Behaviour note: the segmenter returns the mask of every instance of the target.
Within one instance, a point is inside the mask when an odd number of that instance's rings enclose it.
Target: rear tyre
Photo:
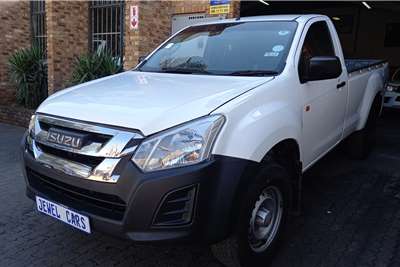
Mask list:
[[[269,162],[263,167],[242,198],[239,209],[237,223],[234,232],[230,238],[212,246],[211,249],[214,255],[220,262],[229,267],[250,266],[254,267],[261,266],[266,267],[271,260],[281,239],[283,230],[285,227],[288,215],[288,205],[290,202],[290,178],[285,169],[280,165],[274,162]]]
[[[366,159],[369,155],[376,143],[376,130],[377,120],[378,120],[381,107],[381,97],[377,96],[374,101],[371,107],[365,127],[362,129],[353,133],[347,140],[347,151],[351,158],[356,159]]]

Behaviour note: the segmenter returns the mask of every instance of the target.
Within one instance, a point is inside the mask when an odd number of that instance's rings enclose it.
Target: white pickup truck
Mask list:
[[[143,243],[158,242],[186,242],[211,244],[215,254],[227,265],[264,266],[271,258],[290,215],[299,210],[301,195],[301,178],[303,173],[343,140],[347,139],[349,150],[354,156],[365,157],[373,142],[374,125],[382,106],[382,93],[387,77],[387,63],[374,60],[345,60],[337,33],[328,17],[320,15],[284,15],[232,19],[187,27],[167,40],[148,56],[134,69],[66,89],[51,95],[36,111],[22,145],[22,151],[28,196],[35,200],[39,211],[87,233],[97,230]]]

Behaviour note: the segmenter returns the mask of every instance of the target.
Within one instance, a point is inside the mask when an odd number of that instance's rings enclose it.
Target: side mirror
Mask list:
[[[331,57],[320,56],[316,57],[311,57],[303,66],[304,69],[299,73],[301,73],[300,78],[302,83],[309,81],[323,80],[336,78],[339,77],[342,72],[342,69],[340,59],[337,57]]]
[[[142,55],[144,56],[139,56],[138,61],[138,63],[140,63],[145,60],[145,57],[146,59],[147,55]]]

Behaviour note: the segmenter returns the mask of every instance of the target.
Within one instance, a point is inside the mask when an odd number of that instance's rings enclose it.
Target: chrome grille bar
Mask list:
[[[78,177],[83,178],[88,178],[92,171],[92,167],[82,164],[63,159],[43,152],[37,147],[35,141],[32,142],[33,152],[34,156],[36,160],[44,166],[50,168],[63,172],[69,175]]]
[[[36,120],[34,138],[36,142],[58,149],[78,154],[96,157],[101,157],[118,158],[134,151],[134,147],[126,147],[132,139],[143,139],[142,135],[138,133],[114,129],[81,122],[71,121],[65,119],[52,117],[44,115],[37,115]],[[97,142],[93,142],[78,149],[63,146],[53,143],[47,141],[48,131],[41,128],[40,122],[44,122],[50,125],[76,130],[97,134],[107,135],[111,136],[110,140],[104,144]]]
[[[28,135],[28,142],[36,160],[44,166],[50,168],[57,170],[69,175],[100,182],[116,183],[120,176],[113,172],[123,157],[132,154],[135,150],[138,142],[131,142],[136,140],[140,140],[145,137],[139,133],[132,131],[116,129],[109,127],[100,126],[82,122],[53,117],[47,115],[37,114],[36,118],[34,130],[32,134],[33,139],[31,141],[31,135]],[[59,127],[71,130],[82,131],[92,135],[108,136],[104,142],[92,141],[79,149],[60,145],[47,141],[48,135],[48,129],[42,128],[41,123],[45,123],[51,127]],[[37,144],[41,144],[60,150],[84,156],[103,158],[102,162],[95,167],[90,166],[64,158],[62,156],[50,154],[41,150]]]

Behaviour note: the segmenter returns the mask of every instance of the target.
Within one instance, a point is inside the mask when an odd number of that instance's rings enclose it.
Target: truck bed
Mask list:
[[[354,72],[377,65],[381,64],[385,62],[385,60],[367,59],[345,59],[345,63],[348,73]]]

